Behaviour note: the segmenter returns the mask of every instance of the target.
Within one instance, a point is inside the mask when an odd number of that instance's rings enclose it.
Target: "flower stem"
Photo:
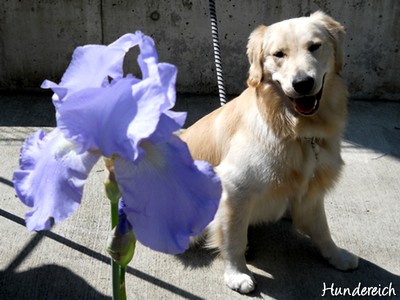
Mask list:
[[[118,209],[121,196],[118,185],[115,178],[113,158],[109,159],[105,159],[105,164],[108,171],[108,175],[105,182],[105,189],[107,197],[110,201],[111,207],[111,228],[112,230],[118,225],[119,221],[119,214]],[[125,275],[125,265],[121,266],[120,261],[117,262],[111,257],[112,274],[113,300],[126,300]],[[134,252],[134,242],[132,250]],[[115,236],[111,237],[115,239]],[[115,243],[118,240],[114,240]]]
[[[120,298],[121,300],[125,300],[127,299],[126,296],[125,279],[125,274],[126,268],[121,266],[120,267]]]
[[[119,300],[121,299],[120,286],[120,276],[119,278],[120,267],[118,263],[116,263],[111,257],[112,275],[112,279],[113,295],[112,299],[115,300]],[[111,201],[111,224],[112,230],[118,223],[118,202]]]
[[[118,201],[117,203],[111,202],[111,224],[112,230],[116,225],[117,227],[118,221]]]

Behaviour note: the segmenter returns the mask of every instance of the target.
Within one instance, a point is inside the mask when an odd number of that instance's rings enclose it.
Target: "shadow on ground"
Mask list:
[[[90,286],[81,278],[66,268],[55,265],[46,265],[39,268],[33,268],[28,271],[19,273],[15,271],[19,266],[31,253],[39,244],[44,238],[48,238],[86,255],[100,262],[110,265],[110,258],[104,255],[49,230],[50,231],[41,231],[36,233],[4,270],[0,270],[0,299],[59,299],[111,299],[100,293]],[[200,299],[199,297],[187,291],[160,279],[128,266],[126,272],[144,281],[149,282],[156,286],[187,299]],[[24,227],[25,223],[24,219],[0,208],[0,216]],[[12,182],[3,179],[2,183],[12,186]],[[72,291],[61,292],[65,289],[70,289],[74,287]],[[45,294],[41,294],[42,289],[48,289]],[[28,293],[27,289],[34,291]],[[47,283],[51,280],[51,284]]]
[[[335,269],[328,264],[321,256],[318,250],[314,247],[309,239],[296,232],[291,226],[291,222],[284,220],[275,224],[262,226],[250,230],[249,239],[254,258],[249,264],[254,266],[271,274],[272,279],[266,277],[261,275],[255,275],[258,284],[258,288],[255,293],[259,295],[263,294],[278,299],[298,299],[300,294],[302,299],[313,299],[321,297],[324,284],[329,287],[333,284],[337,287],[347,287],[352,289],[356,287],[360,282],[362,286],[378,286],[378,284],[387,285],[392,283],[396,291],[400,291],[400,277],[391,273],[368,261],[361,259],[358,269],[350,272],[342,272]]]
[[[380,153],[383,155],[390,155],[400,159],[400,102],[362,101],[349,101],[349,109],[348,124],[345,133],[344,139],[356,147],[367,148]]]
[[[282,220],[274,224],[262,225],[249,228],[249,252],[248,264],[252,266],[257,284],[256,290],[247,296],[260,299],[266,296],[276,299],[319,299],[323,294],[324,285],[326,288],[324,297],[333,298],[331,291],[332,284],[337,288],[349,288],[352,292],[360,283],[361,287],[383,287],[391,285],[397,294],[400,290],[400,277],[364,259],[360,259],[359,268],[353,271],[347,272],[338,271],[332,267],[324,260],[308,238],[300,234],[292,228],[291,222],[287,220]],[[207,267],[216,257],[215,253],[195,246],[184,254],[178,256],[178,260],[186,267],[191,268]],[[221,272],[221,283],[223,277]]]
[[[55,265],[45,265],[38,268],[34,268],[24,272],[0,271],[0,299],[16,299],[20,300],[43,299],[100,299],[111,299],[111,298],[98,292],[83,279],[66,268]]]
[[[50,238],[95,258],[96,255],[89,255],[94,251],[87,248],[54,233],[50,231],[43,231],[35,234],[23,248],[21,248],[18,254],[9,264],[4,270],[0,270],[0,299],[16,299],[20,300],[43,299],[110,299],[110,297],[102,294],[88,284],[85,280],[66,268],[55,264],[45,265],[25,271],[19,273],[18,268],[31,253],[41,242],[45,237]],[[0,216],[16,223],[25,227],[25,223],[23,219],[0,208]],[[3,179],[0,182],[12,186],[12,183]],[[101,257],[101,253],[97,255]],[[106,259],[106,262],[110,261]]]
[[[51,93],[47,92],[25,93],[8,93],[2,92],[0,95],[0,126],[8,127],[13,126],[21,127],[25,126],[34,127],[53,127],[56,125],[55,116],[55,110],[51,98]]]

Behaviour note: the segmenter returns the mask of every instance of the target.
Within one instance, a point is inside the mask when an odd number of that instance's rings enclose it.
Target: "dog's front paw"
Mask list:
[[[256,283],[253,276],[250,271],[248,274],[239,272],[240,271],[227,271],[224,275],[225,282],[229,288],[244,294],[249,293],[255,289],[255,285]]]
[[[342,271],[350,270],[355,269],[358,267],[358,262],[359,260],[357,256],[351,253],[346,250],[342,249],[339,248],[333,256],[329,258],[329,263],[333,265],[336,268]]]

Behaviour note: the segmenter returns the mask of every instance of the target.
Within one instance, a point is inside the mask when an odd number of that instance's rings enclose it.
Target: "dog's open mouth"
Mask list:
[[[289,98],[294,104],[296,111],[303,115],[312,115],[318,110],[321,97],[322,97],[324,82],[323,82],[322,86],[319,92],[316,94],[312,96],[306,96],[298,98],[293,98],[289,97]]]

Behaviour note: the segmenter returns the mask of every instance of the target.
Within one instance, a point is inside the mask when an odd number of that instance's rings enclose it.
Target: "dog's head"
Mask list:
[[[272,81],[278,85],[290,100],[298,113],[305,116],[313,115],[317,112],[324,87],[324,78],[332,72],[340,73],[343,66],[343,46],[344,30],[343,26],[322,12],[316,12],[309,17],[305,17],[286,20],[267,27],[263,26],[258,27],[250,36],[247,49],[250,65],[248,81],[249,86],[257,87],[264,81]]]

